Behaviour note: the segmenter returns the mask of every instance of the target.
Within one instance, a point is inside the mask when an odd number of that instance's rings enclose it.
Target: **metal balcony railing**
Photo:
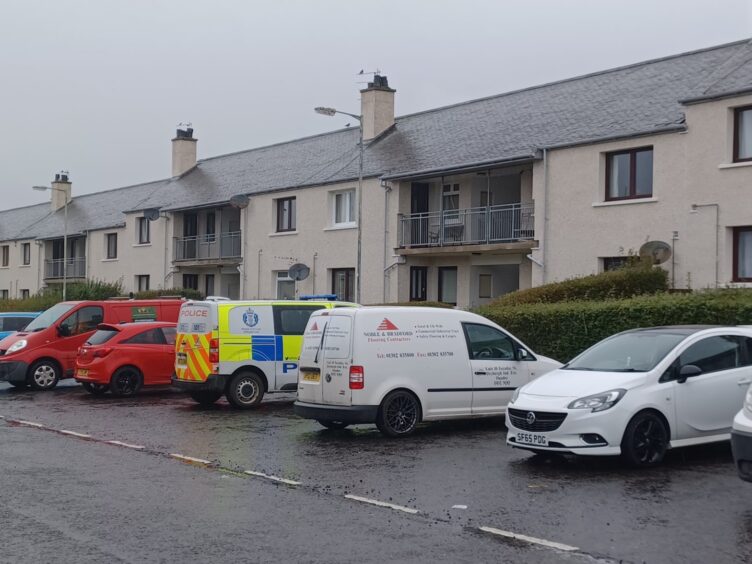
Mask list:
[[[401,215],[399,219],[399,247],[440,247],[454,245],[488,244],[514,242],[534,239],[534,203],[515,203],[513,204]]]
[[[207,261],[227,259],[241,259],[241,231],[215,234],[175,238],[174,261]]]
[[[86,274],[86,257],[74,257],[76,258],[60,259],[45,259],[45,279],[62,279],[64,272],[64,265],[67,261],[66,275],[65,277],[69,279],[78,278],[85,278]]]

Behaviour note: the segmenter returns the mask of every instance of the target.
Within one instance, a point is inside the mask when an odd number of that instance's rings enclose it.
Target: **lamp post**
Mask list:
[[[340,114],[345,115],[358,120],[359,126],[359,141],[358,139],[359,153],[358,182],[357,189],[357,246],[355,283],[356,281],[355,298],[356,303],[360,303],[361,299],[361,273],[362,255],[361,251],[362,243],[362,192],[363,170],[363,158],[364,154],[363,143],[363,130],[362,115],[357,115],[327,107],[317,107],[313,110],[317,113],[331,117]]]
[[[64,244],[63,253],[63,275],[62,298],[65,302],[67,295],[67,221],[68,213],[67,215],[68,203],[68,195],[66,191],[62,189],[49,186],[32,186],[32,189],[40,191],[52,190],[53,191],[64,192],[64,229],[63,246]]]

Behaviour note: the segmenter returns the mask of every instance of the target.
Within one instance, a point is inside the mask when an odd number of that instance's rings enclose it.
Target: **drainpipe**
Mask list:
[[[542,264],[540,264],[542,271],[542,283],[545,284],[548,278],[546,268],[548,252],[547,251],[548,243],[549,221],[549,205],[548,180],[547,149],[543,148],[543,173],[544,177],[543,181],[544,203],[544,215],[543,238]]]
[[[675,272],[676,260],[675,262],[676,254],[675,248],[676,246],[676,242],[679,238],[679,232],[674,230],[672,235],[671,256],[671,289],[675,289]]]
[[[260,291],[261,269],[261,259],[263,251],[261,248],[258,252],[257,263],[257,286],[256,299],[260,299]]]
[[[318,256],[318,252],[314,252],[313,256],[312,267],[312,294],[316,296],[316,264]]]
[[[241,210],[241,213],[244,214],[243,222],[244,226],[241,235],[243,239],[242,258],[242,269],[243,267],[241,285],[241,296],[245,297],[247,292],[247,252],[248,230],[249,206]],[[260,262],[260,255],[259,260]]]
[[[391,186],[388,182],[382,181],[382,186],[384,189],[384,237],[383,260],[383,265],[384,271],[382,283],[383,284],[382,299],[382,303],[387,303],[387,282],[390,278],[389,269],[387,266],[389,241],[388,215],[389,203],[389,195],[392,190]]]
[[[163,286],[167,286],[167,279],[169,275],[168,271],[169,267],[169,237],[168,228],[169,218],[165,213],[164,217],[165,221],[164,228],[164,250],[163,273],[164,273],[163,280]]]

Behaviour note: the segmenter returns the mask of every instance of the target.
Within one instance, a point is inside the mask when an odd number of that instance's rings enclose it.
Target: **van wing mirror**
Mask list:
[[[529,357],[529,352],[525,349],[521,347],[517,349],[517,359],[519,360],[523,360]]]
[[[676,380],[680,383],[686,382],[687,378],[695,376],[702,374],[702,370],[698,365],[688,364],[681,367],[679,371],[679,376]]]

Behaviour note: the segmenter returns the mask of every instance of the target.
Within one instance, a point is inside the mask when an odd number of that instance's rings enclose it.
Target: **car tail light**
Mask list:
[[[111,353],[113,349],[110,347],[104,347],[106,348],[101,348],[93,350],[92,356],[95,358],[103,358],[110,354]]]
[[[355,390],[364,389],[364,370],[363,366],[351,366],[349,373],[349,388]]]
[[[219,363],[219,339],[214,338],[210,340],[210,357],[209,359],[211,363]]]

